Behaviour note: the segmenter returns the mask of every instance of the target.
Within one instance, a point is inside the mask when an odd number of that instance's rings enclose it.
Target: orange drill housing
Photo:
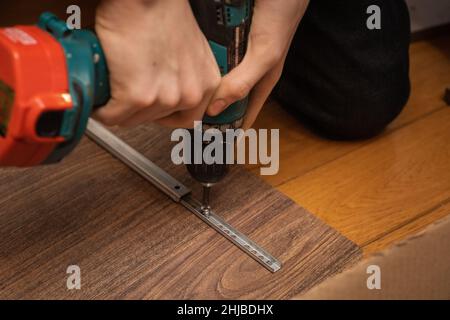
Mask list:
[[[72,108],[72,100],[69,94],[67,66],[63,48],[49,33],[42,30],[36,26],[16,26],[18,27],[0,29],[0,122],[1,126],[0,147],[0,166],[30,166],[42,164],[58,144],[64,141],[63,137],[50,137],[40,136],[36,129],[40,118],[47,112],[62,111]]]

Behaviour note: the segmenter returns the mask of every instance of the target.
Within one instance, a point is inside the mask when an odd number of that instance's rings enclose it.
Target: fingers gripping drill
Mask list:
[[[0,166],[33,166],[59,162],[76,147],[85,131],[88,119],[94,109],[106,104],[110,96],[108,71],[105,56],[97,36],[90,30],[70,30],[64,22],[51,13],[43,13],[36,26],[19,26],[0,29]],[[253,4],[253,0],[190,0],[191,6],[201,29],[208,40],[222,74],[225,75],[240,63],[245,54]],[[226,129],[240,127],[247,108],[247,98],[233,104],[218,116],[213,117],[205,116],[203,120],[203,129],[212,127],[221,130],[224,134]],[[202,163],[187,165],[188,170],[195,179],[205,186],[204,207],[208,207],[209,187],[222,179],[228,171],[225,161],[217,161],[220,163],[209,165]]]

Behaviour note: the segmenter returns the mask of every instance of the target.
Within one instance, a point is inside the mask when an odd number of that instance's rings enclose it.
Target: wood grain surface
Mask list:
[[[359,247],[252,174],[239,167],[234,169],[223,183],[213,190],[213,206],[217,212],[281,260],[283,269],[273,275],[182,207],[172,201],[92,142],[86,139],[66,161],[56,166],[27,169],[3,169],[0,178],[0,298],[106,298],[166,299],[171,298],[209,299],[216,298],[289,298],[304,291],[353,263],[361,256]],[[118,132],[127,141],[188,186],[195,185],[182,166],[174,167],[169,159],[170,144],[167,130],[155,127],[140,127],[132,130]],[[82,290],[66,290],[66,267],[74,264],[81,267]]]
[[[406,223],[417,219],[450,201],[450,143],[450,109],[445,108],[399,130],[395,134],[389,135],[308,173],[281,186],[280,190],[297,201],[332,225],[363,247],[368,245]]]

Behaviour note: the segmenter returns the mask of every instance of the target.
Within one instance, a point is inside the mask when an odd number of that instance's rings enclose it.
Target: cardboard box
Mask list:
[[[299,299],[410,299],[450,299],[450,216],[435,223],[416,235],[362,261],[352,268],[322,283],[302,296],[298,296]],[[374,288],[378,284],[380,285],[380,289]],[[378,270],[380,275],[378,279]]]

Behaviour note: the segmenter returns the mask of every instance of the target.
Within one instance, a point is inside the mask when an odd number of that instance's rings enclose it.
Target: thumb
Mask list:
[[[268,59],[267,55],[262,54],[261,50],[256,50],[254,45],[249,42],[249,47],[243,61],[229,73],[222,78],[222,80],[213,97],[210,104],[207,109],[207,114],[210,116],[215,116],[219,114],[229,106],[235,102],[243,99],[248,95],[251,90],[265,75],[274,66],[273,59]]]

